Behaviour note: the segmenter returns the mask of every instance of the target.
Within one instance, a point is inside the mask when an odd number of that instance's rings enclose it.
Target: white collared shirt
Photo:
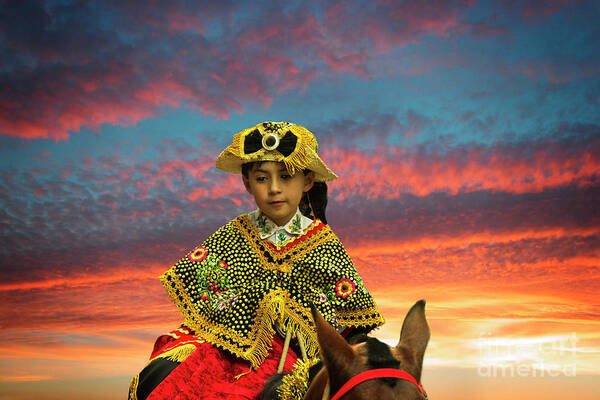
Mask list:
[[[302,235],[307,227],[313,222],[310,218],[305,217],[300,211],[298,207],[296,212],[288,222],[279,227],[276,223],[266,216],[258,209],[249,213],[248,216],[256,228],[261,239],[265,239],[278,246],[283,246],[298,236]]]

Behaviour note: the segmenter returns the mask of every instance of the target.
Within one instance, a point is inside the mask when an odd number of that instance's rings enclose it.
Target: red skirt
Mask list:
[[[251,370],[248,362],[216,347],[208,343],[196,343],[197,349],[163,379],[148,396],[146,400],[157,400],[168,399],[172,400],[195,399],[230,399],[234,400],[249,399],[257,399],[264,385],[270,376],[276,373],[283,350],[283,341],[279,336],[275,336],[268,356],[257,370]],[[161,336],[156,342],[153,355],[162,353],[161,349],[172,347],[174,342],[170,340],[165,340],[165,336]],[[290,348],[286,357],[283,372],[290,372],[298,357]]]

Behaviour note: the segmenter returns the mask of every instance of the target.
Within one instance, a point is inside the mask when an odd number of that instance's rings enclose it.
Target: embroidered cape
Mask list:
[[[276,322],[284,328],[302,336],[308,357],[318,356],[318,345],[309,305],[314,305],[330,324],[351,327],[373,327],[381,325],[384,321],[342,244],[328,226],[317,219],[305,229],[305,233],[283,246],[277,246],[260,238],[248,215],[244,214],[229,222],[180,260],[160,277],[168,293],[184,316],[184,323],[205,340],[246,360],[256,369],[267,356],[275,333],[274,326]]]

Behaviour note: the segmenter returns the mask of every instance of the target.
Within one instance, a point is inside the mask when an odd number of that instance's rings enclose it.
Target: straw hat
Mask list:
[[[265,122],[244,130],[234,135],[232,144],[222,151],[216,161],[216,167],[227,172],[241,174],[241,164],[257,161],[270,161],[283,162],[288,172],[292,175],[307,168],[315,173],[315,181],[322,182],[335,180],[338,176],[329,169],[317,154],[318,144],[313,134],[303,126],[287,122]]]

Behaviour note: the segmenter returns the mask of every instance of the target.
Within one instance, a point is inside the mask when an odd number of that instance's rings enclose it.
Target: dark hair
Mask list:
[[[301,213],[307,217],[313,219],[317,218],[327,225],[327,221],[325,213],[327,205],[327,184],[324,182],[314,182],[313,187],[307,192],[303,193],[299,206]],[[250,172],[256,167],[259,167],[264,161],[256,161],[242,164],[241,169],[242,174],[247,180]],[[307,175],[310,171],[308,168],[303,170],[304,175]]]
[[[324,182],[314,182],[311,189],[303,194],[299,207],[302,213],[306,216],[313,219],[317,218],[327,225],[327,221],[325,213],[327,205],[327,184]],[[312,210],[312,216],[311,213],[311,208]]]
[[[249,177],[249,172],[253,170],[256,166],[258,168],[265,161],[257,161],[253,162],[243,163],[241,166],[241,172],[244,177],[247,178]]]

